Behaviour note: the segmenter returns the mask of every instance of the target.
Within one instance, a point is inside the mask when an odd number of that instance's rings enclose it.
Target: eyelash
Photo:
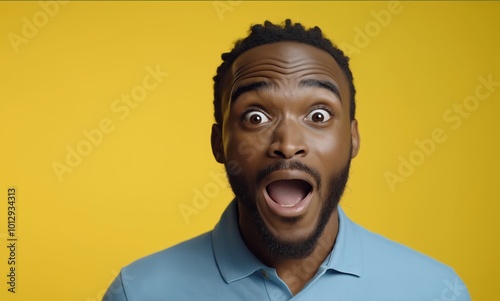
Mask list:
[[[254,106],[249,106],[242,114],[242,120],[249,112],[256,111],[260,112],[264,114],[269,118],[270,118],[266,111],[261,108],[262,107]],[[334,116],[335,115],[333,110],[331,107],[321,104],[320,104],[313,107],[308,114],[313,111],[317,109],[322,109],[326,111],[332,116]]]
[[[242,115],[241,115],[243,119],[248,113],[249,113],[253,111],[257,111],[262,113],[266,115],[269,119],[270,118],[266,111],[261,108],[262,107],[255,106],[251,106],[247,108],[246,108],[244,112],[243,111]]]
[[[326,111],[332,116],[334,116],[335,115],[333,109],[331,107],[321,104],[315,106],[309,111],[311,112],[317,109],[322,109]]]

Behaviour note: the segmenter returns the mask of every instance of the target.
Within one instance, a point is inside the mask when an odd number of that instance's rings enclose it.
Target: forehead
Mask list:
[[[274,84],[278,87],[292,88],[298,86],[299,82],[304,79],[315,79],[323,81],[328,81],[337,87],[344,102],[349,102],[349,86],[345,75],[333,57],[328,53],[320,49],[310,45],[296,42],[277,42],[279,43],[267,44],[253,48],[241,54],[234,62],[231,69],[228,73],[225,83],[224,99],[227,105],[229,104],[231,92],[240,85],[248,84],[254,81],[268,81]]]

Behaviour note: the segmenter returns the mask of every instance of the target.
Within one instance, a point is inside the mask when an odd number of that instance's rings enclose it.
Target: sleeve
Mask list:
[[[459,301],[471,301],[471,298],[467,288],[465,284],[457,274],[455,272],[454,276],[453,283],[451,290],[455,298],[452,300]]]
[[[470,296],[467,287],[458,275],[454,270],[450,269],[451,273],[443,280],[441,287],[434,297],[433,301],[472,301]]]
[[[102,301],[128,301],[125,292],[122,279],[122,277],[123,270],[115,279],[111,284],[103,297]]]

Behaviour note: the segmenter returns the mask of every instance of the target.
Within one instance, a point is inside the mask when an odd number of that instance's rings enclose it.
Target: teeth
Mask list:
[[[288,205],[286,205],[280,204],[280,206],[285,208],[289,208],[293,207],[299,203],[300,201],[294,204]]]

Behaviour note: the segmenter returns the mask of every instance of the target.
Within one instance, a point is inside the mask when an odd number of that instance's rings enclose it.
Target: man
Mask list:
[[[349,220],[338,205],[348,179],[350,162],[359,152],[360,141],[355,113],[355,89],[347,57],[324,36],[319,28],[306,29],[301,25],[287,20],[281,26],[267,22],[252,27],[249,36],[237,42],[231,52],[222,55],[223,60],[214,79],[214,105],[216,122],[212,128],[211,144],[215,159],[224,166],[236,199],[228,206],[213,231],[137,261],[125,268],[110,287],[103,300],[137,301],[156,300],[302,300],[306,301],[319,300],[405,300],[470,300],[467,289],[452,269],[432,259],[366,230]]]

